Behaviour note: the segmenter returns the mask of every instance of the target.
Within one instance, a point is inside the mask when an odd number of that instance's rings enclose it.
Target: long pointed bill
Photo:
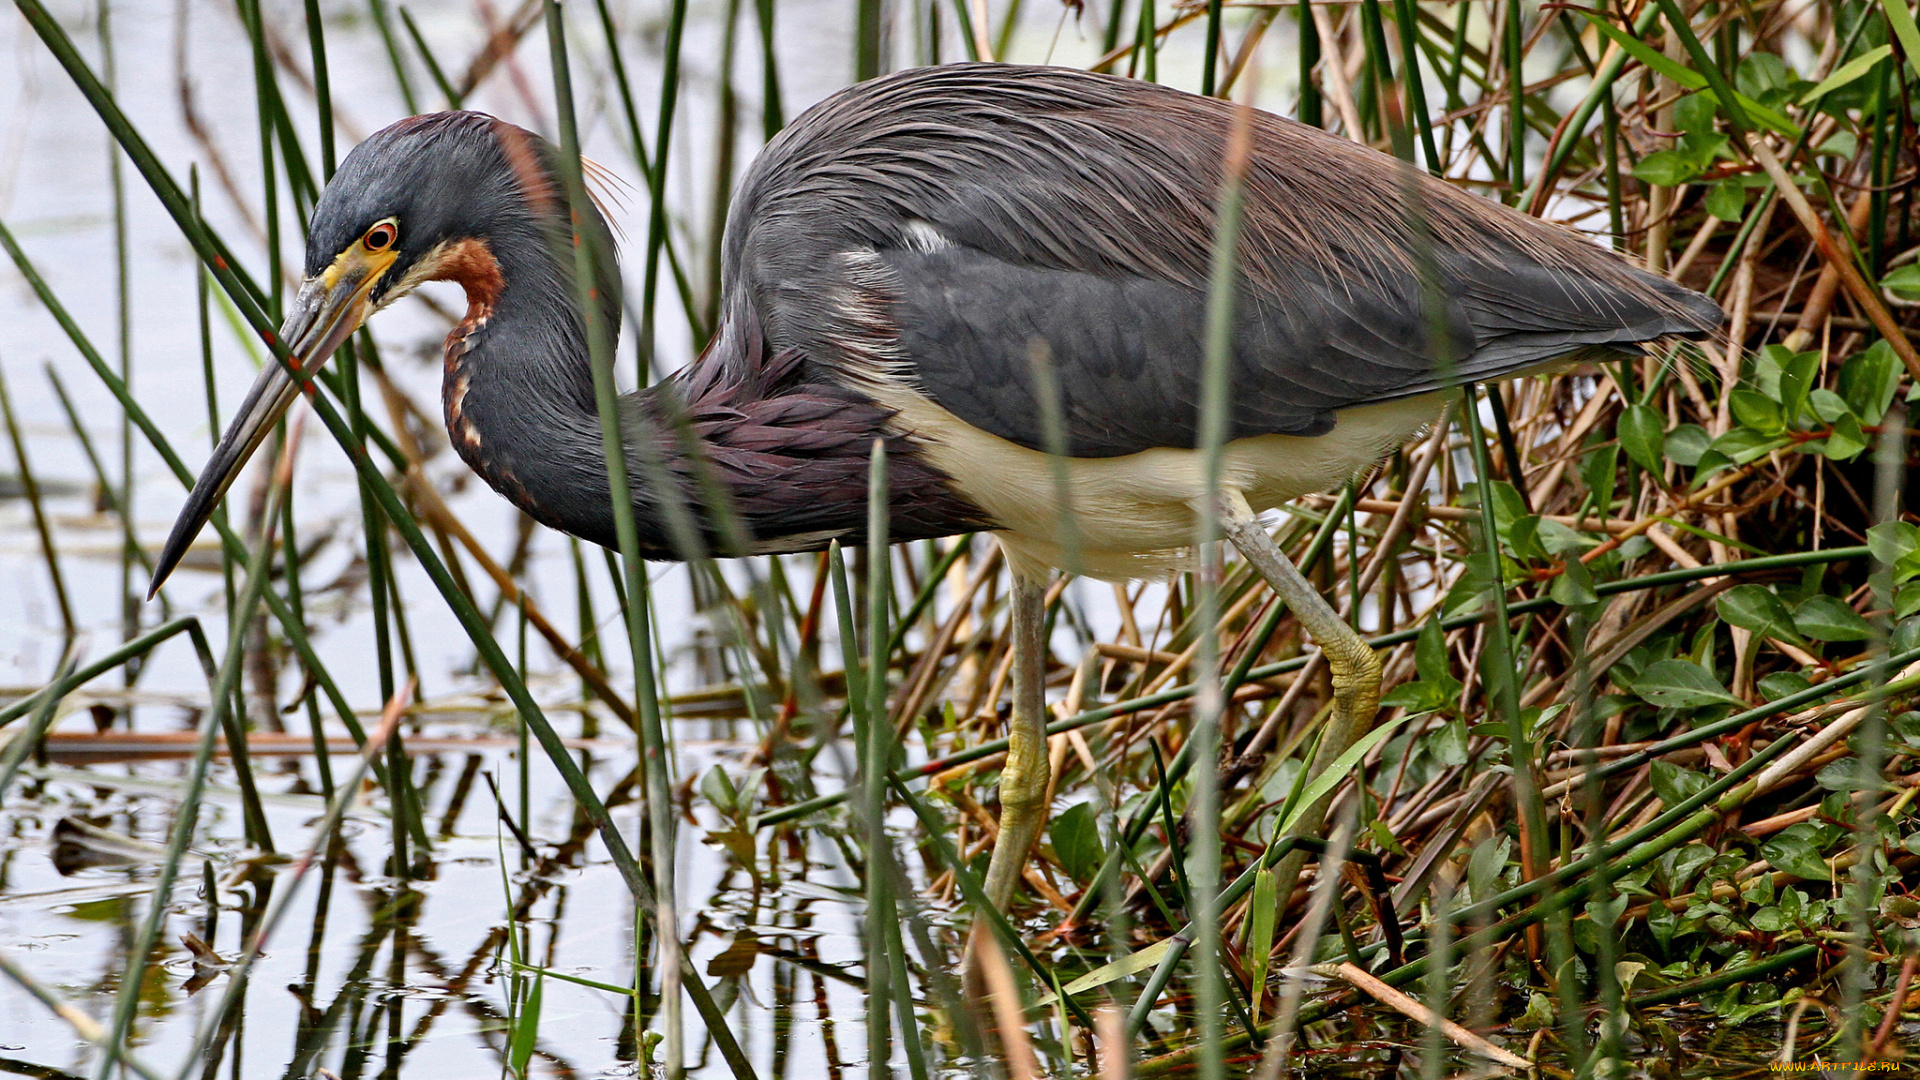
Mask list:
[[[157,562],[148,597],[152,599],[201,530],[237,475],[310,379],[367,315],[369,292],[394,260],[392,252],[366,253],[356,244],[323,273],[305,280],[279,333],[301,375],[297,380],[279,360],[269,362],[250,389],[192,489]]]

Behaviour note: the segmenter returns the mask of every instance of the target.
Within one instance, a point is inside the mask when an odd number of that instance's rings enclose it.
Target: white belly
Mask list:
[[[952,477],[956,488],[1001,526],[997,534],[1011,558],[1034,569],[1050,565],[1113,580],[1152,576],[1182,564],[1198,524],[1193,506],[1202,492],[1203,464],[1198,450],[1154,449],[1120,457],[1067,459],[1065,487],[1078,536],[1063,535],[1060,475],[1055,460],[971,426],[919,394],[882,394],[884,403],[899,410],[893,425],[920,442],[930,462]],[[1444,398],[1438,393],[1341,411],[1331,433],[1315,437],[1272,435],[1235,440],[1224,447],[1224,483],[1241,491],[1256,511],[1270,509],[1292,499],[1338,486],[1404,443],[1438,417]],[[1067,558],[1069,542],[1078,550],[1078,559]]]

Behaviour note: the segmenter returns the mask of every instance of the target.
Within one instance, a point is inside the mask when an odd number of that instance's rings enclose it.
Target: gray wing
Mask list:
[[[728,285],[777,349],[797,348],[831,378],[902,378],[965,421],[1032,449],[1045,446],[1034,373],[1043,369],[1056,381],[1071,454],[1106,456],[1195,444],[1215,195],[1232,112],[1228,105],[1144,83],[1060,69],[956,64],[905,73],[854,88],[804,114],[757,162],[736,199],[726,245]],[[1325,433],[1341,409],[1424,393],[1462,380],[1498,377],[1590,346],[1616,346],[1712,329],[1721,315],[1711,300],[1639,271],[1579,237],[1408,171],[1387,157],[1299,125],[1260,113],[1247,182],[1233,346],[1230,436]]]

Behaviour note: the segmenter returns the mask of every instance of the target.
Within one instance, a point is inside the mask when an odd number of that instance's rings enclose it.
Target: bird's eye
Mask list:
[[[383,221],[370,229],[364,234],[362,241],[364,248],[370,252],[382,252],[393,246],[397,239],[397,229],[392,223]]]

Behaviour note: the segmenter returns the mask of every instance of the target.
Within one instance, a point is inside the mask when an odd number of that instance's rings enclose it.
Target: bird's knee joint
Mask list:
[[[1331,679],[1336,689],[1377,685],[1382,677],[1382,666],[1377,653],[1371,648],[1361,643],[1356,642],[1347,648],[1326,650]]]
[[[1328,658],[1334,692],[1349,725],[1368,726],[1377,711],[1381,695],[1382,667],[1378,655],[1362,643],[1355,642],[1338,657],[1329,651]]]
[[[1028,814],[1038,809],[1044,798],[1046,787],[1044,782],[1036,784],[1010,784],[1003,779],[1000,791],[1002,815]]]
[[[999,792],[1003,809],[1025,810],[1037,807],[1043,799],[1050,779],[1044,741],[1036,745],[1030,740],[1017,734],[1010,737],[1008,754],[1000,779]]]

